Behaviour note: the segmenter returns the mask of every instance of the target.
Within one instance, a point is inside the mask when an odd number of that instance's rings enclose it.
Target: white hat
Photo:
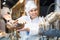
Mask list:
[[[28,13],[31,9],[36,8],[37,8],[36,3],[35,5],[34,1],[28,1],[25,6],[25,11],[27,14],[28,17],[29,15]]]

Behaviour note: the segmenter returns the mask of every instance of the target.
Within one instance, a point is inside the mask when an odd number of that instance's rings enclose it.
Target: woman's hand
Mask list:
[[[16,31],[28,31],[29,33],[30,29],[28,28],[24,28]]]

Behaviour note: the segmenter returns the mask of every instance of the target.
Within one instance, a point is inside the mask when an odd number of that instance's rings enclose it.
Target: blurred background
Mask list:
[[[25,10],[24,12],[25,3],[30,0],[0,0],[0,13],[2,8],[3,10],[3,7],[8,7],[11,13],[12,19],[15,20],[20,17],[23,16],[25,16]],[[34,0],[34,1],[38,7],[39,11],[39,15],[41,16],[45,16],[44,17],[48,14],[52,12],[59,12],[60,10],[60,0]],[[6,26],[6,20],[4,20],[1,16],[0,14],[0,30],[2,30],[8,33],[9,31]],[[52,24],[53,25],[52,28],[59,29],[60,31],[60,23],[58,19],[57,21]],[[3,24],[3,25],[2,26],[2,24]],[[55,27],[54,28],[54,26],[55,26]]]

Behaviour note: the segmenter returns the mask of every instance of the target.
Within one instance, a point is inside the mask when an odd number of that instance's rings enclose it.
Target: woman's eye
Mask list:
[[[33,12],[33,10],[30,11]]]
[[[11,14],[9,12],[6,13]]]
[[[36,11],[38,9],[32,9],[34,10],[30,10],[30,12]]]
[[[38,9],[33,10],[36,11]]]

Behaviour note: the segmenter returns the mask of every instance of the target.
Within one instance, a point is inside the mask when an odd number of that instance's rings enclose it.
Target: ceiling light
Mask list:
[[[3,2],[2,5],[5,5],[6,3],[7,2]]]
[[[24,0],[19,0],[21,4],[22,3],[23,3]]]

